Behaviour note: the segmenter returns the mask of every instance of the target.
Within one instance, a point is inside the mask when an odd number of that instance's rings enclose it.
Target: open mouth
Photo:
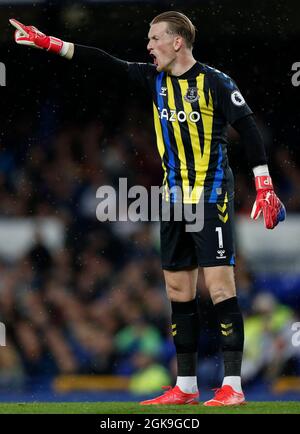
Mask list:
[[[157,59],[155,55],[151,53],[151,56],[153,60],[154,65],[158,66],[156,65],[158,65]]]

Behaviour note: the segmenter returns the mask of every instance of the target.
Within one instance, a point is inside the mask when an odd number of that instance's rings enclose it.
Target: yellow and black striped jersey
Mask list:
[[[228,162],[227,151],[227,129],[228,123],[232,124],[239,119],[252,113],[234,81],[225,74],[197,61],[192,68],[181,76],[173,76],[163,72],[157,73],[155,65],[142,63],[128,63],[128,72],[131,79],[137,81],[150,90],[152,96],[154,123],[158,148],[162,162],[164,173],[164,184],[169,191],[180,186],[182,191],[184,203],[198,203],[200,195],[204,194],[204,200],[213,203],[224,203],[233,198],[233,176]]]

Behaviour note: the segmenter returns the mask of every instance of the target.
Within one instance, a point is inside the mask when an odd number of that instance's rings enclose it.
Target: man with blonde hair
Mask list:
[[[26,26],[13,19],[9,21],[16,28],[15,39],[18,44],[32,46],[56,53],[64,57],[105,68],[121,77],[127,74],[133,80],[150,90],[153,101],[153,115],[158,147],[164,171],[164,201],[170,203],[172,212],[170,221],[161,220],[161,255],[167,293],[172,309],[172,331],[177,356],[178,374],[176,384],[159,397],[140,403],[144,405],[171,404],[197,404],[199,395],[197,384],[197,350],[199,331],[199,320],[196,295],[196,286],[199,267],[203,270],[205,283],[214,304],[219,326],[224,363],[224,379],[222,385],[216,392],[214,398],[203,404],[209,406],[222,406],[243,404],[245,400],[241,385],[241,367],[244,338],[243,320],[237,300],[233,268],[235,263],[233,233],[233,175],[228,163],[226,130],[229,123],[239,132],[254,174],[257,196],[250,216],[256,220],[262,212],[266,228],[272,229],[285,218],[285,208],[275,194],[269,172],[263,143],[252,113],[234,81],[228,75],[195,60],[192,52],[195,39],[195,28],[189,18],[180,12],[169,11],[156,16],[150,23],[147,48],[153,60],[152,64],[129,62],[118,59],[99,49],[75,44],[45,35],[32,26]],[[176,221],[173,210],[180,197],[183,204],[196,205],[202,201],[204,205],[204,224],[202,230],[192,232],[186,231],[186,220]]]

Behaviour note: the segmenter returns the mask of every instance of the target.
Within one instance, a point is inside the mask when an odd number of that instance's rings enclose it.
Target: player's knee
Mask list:
[[[212,286],[209,290],[213,303],[216,304],[225,301],[225,300],[235,296],[236,294],[235,288],[230,286],[227,287],[223,285],[219,284],[220,285]]]
[[[183,288],[176,285],[171,285],[167,284],[166,286],[167,296],[170,301],[177,302],[185,302],[193,300],[195,297],[195,295],[192,290],[189,290],[189,288]]]
[[[182,302],[184,298],[184,294],[182,290],[177,286],[167,284],[166,287],[167,295],[169,300],[172,301],[178,302]]]

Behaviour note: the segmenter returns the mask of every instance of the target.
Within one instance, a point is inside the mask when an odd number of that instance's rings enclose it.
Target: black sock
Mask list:
[[[172,332],[177,355],[178,376],[196,376],[197,366],[197,351],[199,331],[199,317],[197,299],[195,298],[194,300],[186,302],[171,302],[172,310]]]
[[[244,329],[243,318],[238,304],[237,297],[233,297],[216,304],[215,307],[217,313],[220,330],[221,342],[224,361],[224,376],[241,376],[241,366],[243,353],[244,339]]]

